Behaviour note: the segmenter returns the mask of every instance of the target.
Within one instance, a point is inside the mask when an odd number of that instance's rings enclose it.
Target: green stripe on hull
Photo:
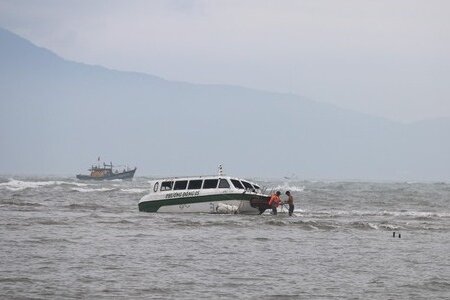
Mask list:
[[[267,199],[267,196],[263,196],[251,194],[223,194],[209,195],[190,197],[186,197],[170,199],[159,200],[149,201],[139,203],[139,211],[152,212],[157,212],[162,206],[167,206],[198,203],[209,202],[214,202],[232,200],[245,201],[249,201],[253,199]]]

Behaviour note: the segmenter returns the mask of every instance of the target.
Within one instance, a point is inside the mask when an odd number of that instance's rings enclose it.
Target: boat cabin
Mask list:
[[[175,178],[160,180],[153,182],[153,192],[158,193],[162,192],[181,191],[204,190],[212,190],[216,189],[223,190],[230,190],[230,189],[253,192],[260,192],[261,188],[257,185],[248,181],[226,176],[219,176],[214,176],[187,177],[179,178]]]
[[[103,167],[97,166],[90,166],[92,167],[88,170],[91,171],[90,176],[93,177],[103,177],[112,175],[113,171],[113,167],[112,163],[108,165],[108,164],[103,163]]]

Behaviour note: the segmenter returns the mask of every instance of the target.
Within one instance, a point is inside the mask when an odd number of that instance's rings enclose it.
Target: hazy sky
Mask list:
[[[158,1],[74,1],[44,0],[38,1],[0,0],[0,26],[23,36],[38,45],[50,49],[65,58],[90,64],[97,64],[116,69],[145,72],[169,79],[200,83],[233,84],[273,91],[291,92],[313,99],[396,120],[407,121],[450,116],[450,1],[429,0],[425,1],[401,0],[372,1],[368,0],[253,1],[180,1],[176,0]]]

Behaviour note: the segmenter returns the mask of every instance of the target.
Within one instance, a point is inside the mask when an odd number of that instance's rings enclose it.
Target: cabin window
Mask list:
[[[162,182],[160,191],[165,191],[172,190],[173,185],[173,181],[164,181],[166,182]]]
[[[201,189],[202,184],[203,180],[190,180],[188,185],[188,189],[190,190],[195,189]]]
[[[188,181],[187,180],[184,180],[180,181],[176,181],[174,186],[174,190],[185,190],[187,186]]]
[[[231,181],[235,188],[240,189],[244,189],[244,188],[240,181],[233,179],[231,179]]]
[[[254,189],[252,185],[249,183],[245,181],[242,181],[243,186],[244,184],[245,189],[249,189],[252,190]]]
[[[254,184],[253,183],[254,188],[259,190],[260,188],[258,185]]]
[[[229,182],[225,179],[220,179],[219,184],[219,186],[217,187],[222,188],[230,188],[230,186]]]
[[[217,188],[218,180],[219,179],[206,179],[204,182],[203,189],[212,189]]]

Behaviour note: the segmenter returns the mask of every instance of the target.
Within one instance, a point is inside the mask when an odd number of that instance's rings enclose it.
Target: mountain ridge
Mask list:
[[[402,178],[413,179],[448,178],[448,160],[445,153],[450,147],[443,137],[450,128],[448,120],[435,121],[430,120],[409,124],[405,124],[348,110],[295,95],[270,92],[229,85],[210,85],[171,81],[146,73],[120,71],[68,61],[13,34],[0,29],[0,44],[14,46],[10,52],[0,51],[0,85],[2,89],[0,118],[3,154],[0,160],[4,173],[18,172],[65,173],[69,170],[80,171],[100,154],[104,157],[136,164],[143,175],[168,174],[210,173],[218,163],[225,163],[233,173],[249,176],[267,176],[294,173],[304,178],[358,178],[389,179]],[[430,133],[439,135],[441,140],[433,138]],[[28,148],[31,142],[33,152]]]

